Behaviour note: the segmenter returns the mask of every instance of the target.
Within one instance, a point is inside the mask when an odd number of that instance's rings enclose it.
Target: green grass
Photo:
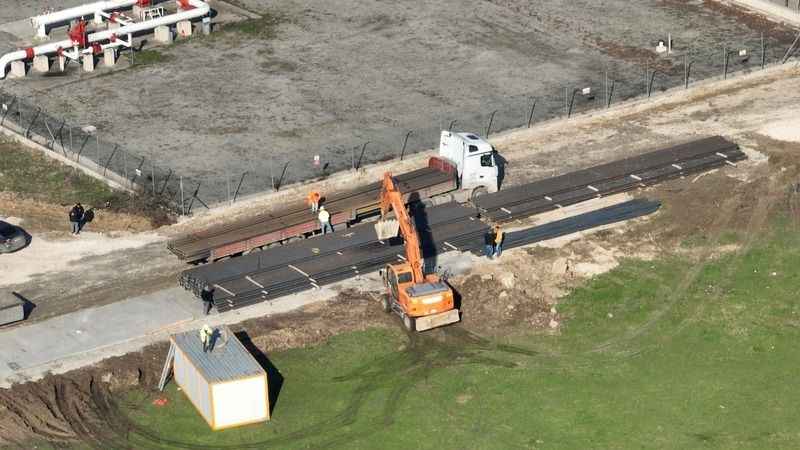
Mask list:
[[[173,56],[164,53],[156,49],[148,49],[144,50],[138,51],[134,54],[134,65],[139,66],[145,66],[157,64],[167,62],[172,60]]]
[[[677,257],[654,262],[628,260],[613,272],[597,277],[562,301],[559,309],[565,320],[561,335],[533,334],[522,329],[503,342],[492,342],[469,334],[457,326],[446,329],[444,340],[421,334],[413,343],[400,331],[372,331],[342,335],[321,346],[268,355],[285,379],[271,423],[212,433],[182,394],[170,387],[168,407],[152,407],[150,395],[134,393],[127,413],[145,429],[173,440],[230,448],[258,442],[253,448],[333,448],[352,449],[393,448],[504,449],[791,449],[800,448],[800,384],[797,367],[800,356],[800,306],[799,295],[800,237],[796,230],[781,224],[751,247],[696,267]],[[153,441],[133,432],[130,438],[137,448],[154,447]]]
[[[19,144],[0,140],[0,191],[5,191],[17,193],[25,197],[33,198],[55,204],[71,204],[79,201],[86,205],[101,205],[107,200],[112,200],[121,195],[100,181],[56,161],[37,152],[21,148]]]

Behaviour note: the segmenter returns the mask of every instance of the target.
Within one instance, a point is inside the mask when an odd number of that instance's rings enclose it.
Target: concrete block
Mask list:
[[[26,73],[26,65],[24,61],[12,61],[11,64],[11,68],[9,74],[9,78],[20,78],[25,77]]]
[[[117,59],[117,54],[116,49],[112,48],[108,48],[103,51],[104,59],[104,66],[111,67],[115,66]]]
[[[49,72],[50,68],[50,62],[48,56],[44,55],[38,55],[33,58],[33,70],[40,73],[45,73]]]
[[[60,72],[64,72],[66,68],[67,60],[66,56],[61,55],[63,56],[56,56],[55,61],[55,63],[53,67],[54,70]]]
[[[159,26],[155,28],[155,34],[154,38],[157,42],[168,43],[172,43],[173,39],[172,32],[168,26]]]
[[[83,69],[86,72],[93,72],[95,69],[95,56],[92,54],[85,54],[82,59]]]
[[[177,32],[178,36],[185,37],[190,37],[192,34],[192,25],[191,21],[181,21],[177,23]]]

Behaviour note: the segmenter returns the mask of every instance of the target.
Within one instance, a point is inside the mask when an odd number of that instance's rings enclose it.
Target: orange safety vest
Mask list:
[[[307,200],[309,204],[311,204],[318,203],[321,197],[319,193],[315,191],[313,191],[308,194]]]
[[[495,244],[501,244],[503,240],[504,234],[505,233],[501,230],[497,230],[495,236]]]

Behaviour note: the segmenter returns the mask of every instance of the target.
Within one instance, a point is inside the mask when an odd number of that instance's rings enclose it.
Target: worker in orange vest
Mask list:
[[[307,201],[311,208],[311,212],[315,214],[318,210],[321,197],[320,193],[316,191],[312,191],[308,194]]]
[[[502,246],[504,239],[504,232],[499,225],[494,225],[494,247],[493,258],[499,258],[502,253]]]

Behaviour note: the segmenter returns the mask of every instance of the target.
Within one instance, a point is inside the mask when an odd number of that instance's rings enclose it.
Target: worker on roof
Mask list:
[[[320,206],[319,209],[318,219],[320,223],[322,230],[323,234],[325,234],[329,231],[333,234],[333,229],[330,220],[330,213],[326,210],[324,206]]]
[[[319,209],[321,197],[320,193],[316,191],[312,191],[308,194],[307,201],[311,208],[311,212],[316,213]]]
[[[208,324],[204,324],[200,331],[200,339],[202,343],[203,347],[203,351],[204,353],[208,352],[211,346],[211,340],[213,332],[212,328]]]

